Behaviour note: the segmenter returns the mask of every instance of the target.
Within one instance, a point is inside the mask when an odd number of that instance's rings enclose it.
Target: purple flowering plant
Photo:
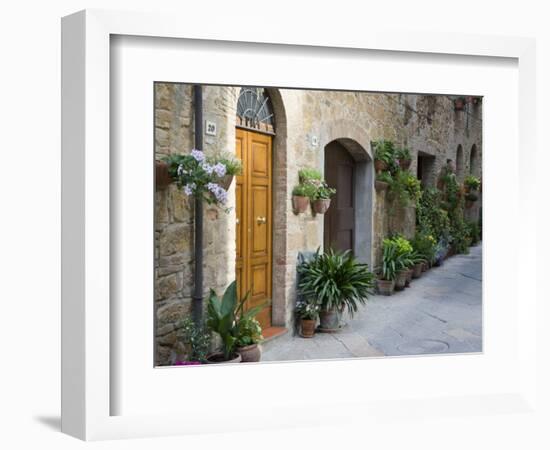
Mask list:
[[[241,169],[241,165],[240,161],[232,155],[226,154],[213,157],[207,157],[203,151],[193,148],[189,154],[173,154],[165,158],[168,165],[170,175],[180,189],[188,196],[195,195],[201,196],[208,204],[213,204],[219,206],[225,206],[228,200],[228,192],[222,185],[224,177],[237,175]]]

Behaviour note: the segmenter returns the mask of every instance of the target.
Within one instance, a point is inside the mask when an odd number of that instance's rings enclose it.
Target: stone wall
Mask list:
[[[283,89],[268,89],[275,110],[276,131],[273,160],[273,231],[273,325],[290,326],[295,299],[296,265],[298,253],[305,250],[313,251],[323,243],[323,215],[313,216],[311,212],[294,215],[291,206],[291,190],[298,182],[298,171],[306,166],[324,170],[324,147],[333,140],[339,140],[364,167],[368,180],[371,197],[361,210],[366,217],[357,218],[367,224],[371,233],[369,248],[364,249],[364,258],[373,266],[379,261],[381,240],[391,231],[399,231],[410,237],[414,234],[415,213],[413,208],[390,208],[386,194],[374,191],[371,140],[387,139],[408,147],[413,155],[411,171],[416,174],[417,152],[433,157],[427,183],[434,184],[436,175],[448,159],[456,160],[458,146],[462,145],[462,178],[471,171],[480,176],[482,148],[481,105],[467,105],[467,111],[455,111],[452,98],[444,96],[434,96]],[[175,323],[190,310],[193,274],[193,203],[174,187],[156,192],[156,270],[157,364],[169,364],[175,356]],[[192,89],[190,85],[157,83],[155,107],[155,155],[157,159],[169,153],[188,153],[193,147],[194,138]],[[235,230],[235,210],[227,214],[214,207],[205,209],[205,295],[211,287],[221,292],[234,278]],[[240,87],[205,86],[203,90],[204,119],[217,123],[217,136],[204,136],[204,151],[209,154],[225,151],[234,152],[236,103]],[[477,150],[473,168],[470,167],[470,154],[473,144]],[[469,218],[477,217],[479,204],[466,212]],[[234,182],[230,192],[230,207],[234,205]]]

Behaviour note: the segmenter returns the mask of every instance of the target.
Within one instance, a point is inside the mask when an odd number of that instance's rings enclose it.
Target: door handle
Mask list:
[[[266,217],[264,217],[258,216],[256,220],[257,220],[257,224],[266,224],[267,220]]]

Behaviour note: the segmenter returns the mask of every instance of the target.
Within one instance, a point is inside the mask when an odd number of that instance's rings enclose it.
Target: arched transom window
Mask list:
[[[248,87],[243,87],[240,91],[237,106],[237,126],[253,129],[269,133],[275,133],[275,128],[274,115],[271,101],[268,94],[264,88]]]

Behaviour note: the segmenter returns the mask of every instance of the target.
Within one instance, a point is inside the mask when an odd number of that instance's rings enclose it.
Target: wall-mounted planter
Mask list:
[[[407,170],[410,166],[412,162],[409,158],[408,160],[402,159],[404,160],[399,160],[399,165],[402,171],[403,170]]]
[[[171,182],[172,181],[168,170],[168,166],[167,162],[155,160],[155,184],[157,190],[161,190],[166,189]]]
[[[383,171],[387,170],[388,166],[387,162],[382,160],[376,160],[374,161],[375,169],[376,173],[380,173]]]
[[[330,206],[331,200],[329,199],[316,199],[318,200],[314,200],[312,204],[314,212],[318,214],[322,214],[326,213],[326,212]]]
[[[454,105],[455,111],[460,111],[464,110],[465,104],[465,102],[463,98],[458,98],[454,100]]]
[[[375,189],[378,191],[385,191],[388,189],[389,185],[389,183],[383,181],[377,180],[375,180]]]
[[[219,184],[222,187],[226,190],[228,190],[231,185],[232,181],[233,181],[234,177],[233,175],[225,175],[221,180]]]
[[[310,203],[310,201],[309,197],[305,196],[292,196],[292,200],[293,210],[295,214],[304,213],[307,209]]]

